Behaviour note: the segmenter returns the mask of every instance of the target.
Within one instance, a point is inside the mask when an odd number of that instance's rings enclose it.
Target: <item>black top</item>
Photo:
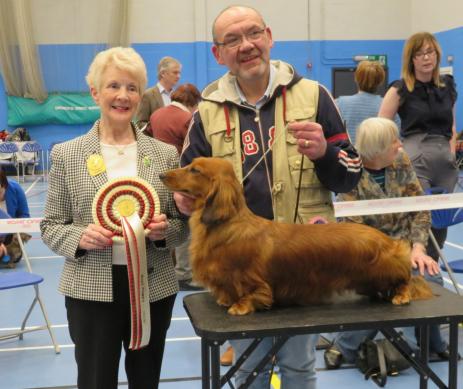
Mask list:
[[[457,98],[457,94],[453,77],[449,75],[443,75],[440,80],[445,84],[441,87],[437,87],[432,81],[425,83],[417,80],[413,91],[409,92],[403,79],[395,81],[390,85],[397,88],[400,99],[398,113],[401,120],[401,135],[404,137],[414,134],[423,133],[437,135],[442,135],[450,139],[452,135],[453,115],[453,107]]]

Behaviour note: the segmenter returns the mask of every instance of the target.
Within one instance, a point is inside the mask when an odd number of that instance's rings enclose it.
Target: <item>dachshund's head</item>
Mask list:
[[[193,160],[193,162],[185,167],[168,171],[160,176],[163,183],[172,191],[183,193],[195,199],[194,211],[198,210],[202,210],[201,221],[207,225],[215,225],[225,221],[236,215],[241,208],[245,206],[245,202],[240,183],[237,179],[232,166],[230,162],[219,158],[207,158],[201,157]]]

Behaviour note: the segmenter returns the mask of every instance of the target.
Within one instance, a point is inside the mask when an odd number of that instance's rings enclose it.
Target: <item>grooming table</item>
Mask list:
[[[372,301],[365,297],[356,297],[331,304],[301,307],[281,307],[244,316],[234,316],[228,315],[225,308],[218,306],[212,296],[208,292],[190,294],[183,299],[185,309],[190,318],[196,334],[201,337],[202,389],[217,389],[225,385],[244,360],[242,355],[223,377],[220,376],[220,345],[230,339],[256,339],[243,355],[248,354],[254,350],[261,338],[271,336],[277,339],[271,351],[254,370],[259,371],[277,352],[289,337],[302,334],[313,334],[368,329],[376,329],[381,331],[409,361],[420,376],[419,389],[426,389],[429,378],[440,388],[457,389],[458,353],[458,323],[463,320],[463,305],[461,297],[435,284],[431,284],[434,292],[437,296],[430,300],[414,301],[409,305],[397,306],[381,301]],[[433,324],[448,324],[450,354],[448,384],[444,383],[432,370],[428,365],[429,326]],[[415,354],[394,328],[416,326],[420,333],[420,355]],[[247,388],[252,382],[254,377],[252,372],[246,382],[241,388]]]

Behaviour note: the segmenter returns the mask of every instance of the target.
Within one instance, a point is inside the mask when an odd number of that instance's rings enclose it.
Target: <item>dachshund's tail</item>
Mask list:
[[[409,283],[410,289],[411,300],[416,300],[429,299],[433,297],[433,293],[427,281],[421,276],[412,276]]]

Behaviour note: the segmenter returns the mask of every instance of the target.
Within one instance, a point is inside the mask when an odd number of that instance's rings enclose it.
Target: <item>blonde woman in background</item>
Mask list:
[[[435,187],[442,188],[449,193],[453,192],[458,178],[458,170],[456,162],[455,149],[456,143],[455,106],[457,94],[453,77],[449,75],[441,76],[439,71],[442,52],[438,42],[434,36],[427,32],[421,32],[413,35],[406,41],[403,52],[402,78],[394,82],[386,94],[379,112],[379,116],[392,119],[397,113],[401,120],[401,134],[404,148],[411,160],[421,185],[425,191]],[[447,229],[431,229],[442,249],[447,233]],[[427,249],[429,255],[438,261],[439,257],[438,252],[429,241]]]

